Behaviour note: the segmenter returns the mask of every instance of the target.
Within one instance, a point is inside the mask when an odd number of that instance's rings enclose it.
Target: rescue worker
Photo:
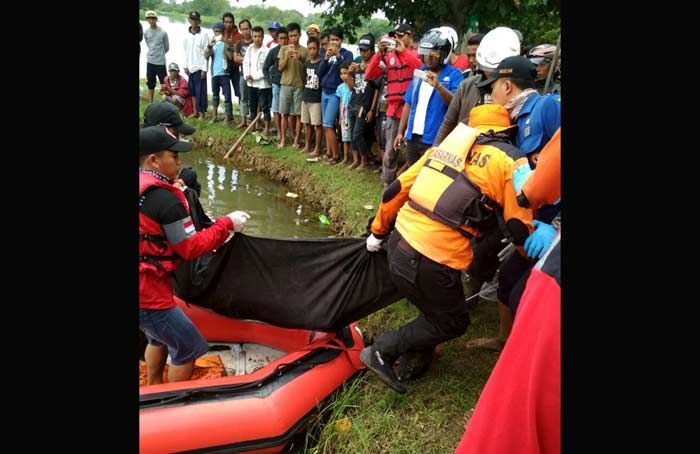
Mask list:
[[[392,279],[398,288],[421,312],[416,319],[403,327],[380,334],[373,345],[362,350],[360,360],[392,389],[402,393],[407,391],[392,367],[396,359],[409,352],[431,353],[438,344],[463,335],[470,323],[460,277],[461,271],[468,267],[472,259],[470,239],[499,227],[514,244],[522,245],[532,227],[532,212],[517,205],[512,180],[513,167],[526,164],[525,155],[503,139],[512,126],[506,108],[489,103],[472,109],[468,126],[460,124],[446,137],[441,146],[428,149],[422,157],[386,189],[366,242],[369,252],[378,251],[387,235],[390,224],[395,218],[395,228],[388,240],[389,265]]]
[[[180,263],[180,259],[191,260],[221,246],[227,238],[230,230],[241,232],[250,216],[243,211],[236,211],[216,220],[212,226],[196,233],[183,191],[171,183],[178,176],[179,164],[178,153],[191,151],[193,143],[181,141],[164,126],[152,126],[141,129],[139,133],[139,256],[139,277],[140,283],[139,306],[140,329],[146,334],[148,345],[145,352],[148,385],[162,383],[163,370],[169,353],[172,361],[167,378],[171,382],[191,379],[195,359],[208,351],[208,344],[196,328],[174,301],[171,274]]]
[[[536,68],[526,57],[514,56],[503,59],[492,76],[476,85],[490,90],[493,103],[503,105],[508,109],[511,120],[519,125],[514,144],[527,155],[531,168],[536,168],[540,151],[560,127],[561,119],[561,99],[559,94],[541,96],[535,88]],[[535,261],[544,253],[545,246],[552,242],[557,230],[552,224],[555,218],[559,218],[560,204],[541,206],[536,213],[535,230],[526,243],[525,254],[513,253],[504,261],[499,270],[497,291],[499,319],[499,331],[496,338],[482,338],[471,341],[469,346],[498,350],[502,349],[510,334],[517,305]],[[526,170],[518,168],[515,175]]]

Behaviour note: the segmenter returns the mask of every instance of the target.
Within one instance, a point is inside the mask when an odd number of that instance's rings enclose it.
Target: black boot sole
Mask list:
[[[386,375],[383,370],[373,367],[372,364],[371,349],[368,347],[361,351],[360,356],[361,361],[367,368],[375,373],[381,381],[391,388],[397,392],[402,394],[406,393],[406,388],[401,384],[396,382]]]

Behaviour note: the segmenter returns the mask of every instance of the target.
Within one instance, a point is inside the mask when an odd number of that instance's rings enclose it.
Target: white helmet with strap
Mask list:
[[[486,34],[481,41],[476,53],[476,60],[481,70],[489,70],[494,71],[502,60],[508,57],[520,55],[520,41],[516,33],[511,29],[507,27],[497,27]]]

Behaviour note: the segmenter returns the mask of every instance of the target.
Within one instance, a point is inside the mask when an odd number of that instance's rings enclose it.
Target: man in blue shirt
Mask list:
[[[419,74],[414,73],[414,77],[404,96],[404,104],[397,135],[394,141],[394,148],[399,149],[404,138],[408,141],[407,154],[407,161],[408,167],[416,162],[433,143],[454,93],[463,79],[461,71],[448,63],[452,48],[451,43],[445,33],[439,29],[432,29],[420,40],[419,53],[424,63]]]
[[[560,94],[541,96],[535,88],[536,66],[526,58],[521,56],[512,56],[502,60],[491,77],[477,84],[477,87],[490,89],[492,102],[504,106],[509,112],[512,122],[518,125],[515,145],[527,155],[531,168],[535,169],[540,151],[550,140],[561,124],[560,103]],[[497,338],[489,339],[485,338],[472,341],[474,345],[500,350],[509,336],[513,324],[514,310],[523,292],[535,260],[540,259],[555,237],[557,229],[552,225],[555,218],[559,215],[561,203],[540,207],[536,212],[535,231],[531,233],[524,245],[527,258],[518,253],[511,254],[500,266],[497,292],[499,303],[499,332]],[[513,181],[516,186],[521,185],[523,176],[530,170],[525,166],[520,166],[514,170]]]
[[[527,58],[520,56],[513,56],[502,60],[493,75],[476,86],[481,87],[490,87],[492,102],[503,105],[508,109],[512,121],[518,125],[515,145],[527,155],[532,168],[535,167],[539,153],[544,146],[552,137],[561,124],[561,99],[558,93],[544,96],[540,95],[535,88],[536,68]]]

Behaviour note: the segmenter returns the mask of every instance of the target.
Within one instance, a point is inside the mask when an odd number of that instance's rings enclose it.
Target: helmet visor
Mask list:
[[[529,61],[536,65],[545,64],[551,63],[551,59],[550,59],[543,57],[531,57],[530,56]]]

